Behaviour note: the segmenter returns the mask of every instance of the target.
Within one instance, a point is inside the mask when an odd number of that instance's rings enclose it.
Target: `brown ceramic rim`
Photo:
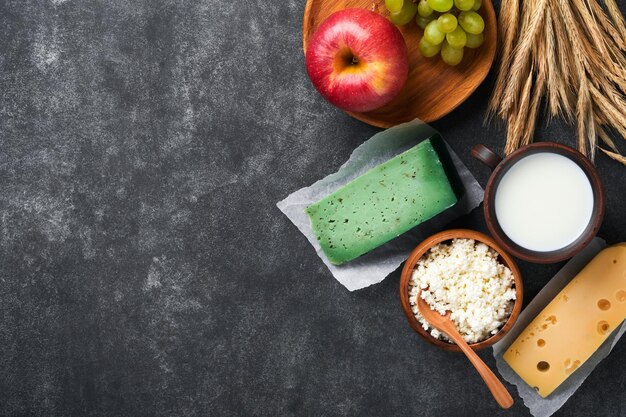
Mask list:
[[[588,245],[596,235],[602,223],[604,215],[604,189],[598,174],[591,162],[580,152],[567,146],[551,142],[538,142],[526,146],[515,151],[499,162],[489,178],[484,195],[484,215],[489,230],[494,239],[508,252],[519,259],[535,263],[554,263],[569,259]],[[529,250],[518,245],[506,236],[498,223],[495,211],[495,191],[500,180],[512,165],[524,157],[532,154],[546,151],[556,153],[567,157],[577,164],[585,173],[590,181],[594,196],[594,204],[591,221],[583,233],[573,242],[564,248],[549,252],[540,252]],[[477,145],[471,152],[477,158],[477,154],[485,150],[493,152],[483,145]],[[494,160],[490,160],[487,164],[492,164]]]
[[[422,242],[412,251],[404,265],[401,275],[399,292],[402,307],[409,323],[413,329],[429,343],[442,349],[450,351],[461,352],[457,344],[452,344],[436,339],[424,330],[412,312],[409,300],[409,282],[416,263],[430,248],[439,243],[458,238],[472,239],[484,243],[496,251],[499,255],[498,260],[512,271],[513,275],[516,294],[516,299],[511,314],[501,329],[493,336],[478,343],[470,344],[471,348],[476,351],[484,349],[499,341],[514,325],[521,311],[523,300],[523,285],[520,272],[515,262],[493,239],[482,233],[467,229],[453,229],[434,234]]]

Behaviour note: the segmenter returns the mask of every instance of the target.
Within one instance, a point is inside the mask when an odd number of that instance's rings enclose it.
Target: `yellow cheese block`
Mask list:
[[[529,386],[534,387],[543,398],[547,397],[593,354],[626,317],[626,244],[623,243],[603,250],[566,286],[526,328],[504,354],[504,359],[511,367]]]

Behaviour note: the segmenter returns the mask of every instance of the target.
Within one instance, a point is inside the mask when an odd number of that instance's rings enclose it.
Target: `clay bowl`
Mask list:
[[[495,57],[497,38],[497,21],[491,0],[483,0],[482,7],[478,12],[485,21],[485,40],[483,45],[476,49],[465,48],[463,61],[455,67],[448,66],[439,57],[423,58],[419,52],[419,42],[423,33],[414,20],[399,29],[403,35],[408,49],[409,59],[409,74],[406,84],[396,98],[381,108],[365,113],[348,112],[352,117],[374,126],[386,128],[418,118],[425,122],[431,122],[437,120],[451,112],[471,95],[487,76]],[[309,40],[320,24],[334,12],[348,8],[362,8],[375,11],[386,17],[390,16],[382,0],[307,0],[303,21],[303,48],[306,53]]]
[[[492,171],[485,190],[484,199],[484,213],[487,225],[491,234],[499,244],[515,257],[533,263],[554,263],[569,259],[586,247],[594,239],[602,224],[605,209],[603,185],[597,172],[590,160],[576,150],[567,146],[551,142],[537,142],[518,149],[503,159],[493,151],[484,145],[480,144],[475,145],[471,152],[472,156],[488,166]],[[513,241],[505,234],[498,222],[495,207],[495,197],[498,186],[504,175],[515,163],[526,156],[542,152],[555,153],[568,158],[578,165],[588,177],[593,193],[594,201],[591,219],[585,230],[575,241],[560,249],[548,252],[539,252],[524,248]]]
[[[412,328],[428,342],[444,350],[460,352],[458,345],[436,339],[424,330],[412,312],[409,300],[409,282],[416,263],[434,245],[456,238],[472,239],[485,244],[495,250],[499,255],[498,260],[512,271],[516,293],[516,298],[512,312],[507,321],[498,333],[483,341],[469,345],[474,351],[485,349],[498,341],[510,330],[517,320],[522,308],[523,298],[523,286],[520,272],[514,260],[491,238],[479,232],[466,229],[452,229],[432,235],[421,243],[412,251],[403,268],[400,281],[400,298],[403,310]]]

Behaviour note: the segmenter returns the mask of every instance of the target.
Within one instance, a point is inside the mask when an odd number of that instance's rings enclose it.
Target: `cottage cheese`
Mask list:
[[[498,254],[488,246],[470,239],[454,239],[449,243],[442,243],[431,248],[417,263],[409,283],[410,302],[413,313],[426,331],[436,338],[452,343],[446,335],[431,327],[419,312],[416,303],[417,297],[421,288],[421,296],[432,308],[442,314],[451,310],[451,318],[460,333],[468,343],[477,343],[497,333],[511,314],[516,296],[513,275],[510,269],[498,262]]]

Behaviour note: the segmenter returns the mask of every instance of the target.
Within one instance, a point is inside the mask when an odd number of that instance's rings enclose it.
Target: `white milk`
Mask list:
[[[518,245],[531,250],[545,252],[560,249],[575,241],[583,232],[591,220],[594,200],[591,184],[583,170],[574,161],[555,153],[543,152],[529,155],[519,160],[504,174],[497,188],[495,198],[495,210],[498,222],[506,235]]]

